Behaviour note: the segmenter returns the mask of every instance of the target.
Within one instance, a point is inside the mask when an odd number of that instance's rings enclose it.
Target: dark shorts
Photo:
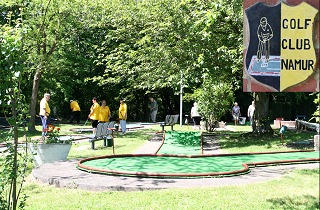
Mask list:
[[[92,126],[92,128],[97,128],[98,122],[98,120],[91,120]]]
[[[192,117],[194,124],[195,125],[200,125],[201,117],[200,116],[198,117]]]

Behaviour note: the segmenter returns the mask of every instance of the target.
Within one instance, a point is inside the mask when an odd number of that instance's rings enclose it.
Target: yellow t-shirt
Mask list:
[[[39,115],[44,116],[49,116],[51,111],[48,103],[46,99],[47,98],[42,98],[42,100],[40,102],[40,110]]]
[[[100,106],[99,121],[102,122],[107,122],[109,121],[110,111],[109,107],[108,106],[102,107],[104,106]]]
[[[91,111],[90,114],[90,119],[95,120],[99,120],[100,106],[98,103],[95,103],[91,106],[90,111]]]
[[[127,118],[127,106],[124,102],[124,104],[120,104],[119,111],[119,119],[122,120],[126,120]]]
[[[70,103],[70,107],[72,111],[72,112],[77,111],[81,111],[80,108],[79,104],[77,103],[79,102],[73,101]]]

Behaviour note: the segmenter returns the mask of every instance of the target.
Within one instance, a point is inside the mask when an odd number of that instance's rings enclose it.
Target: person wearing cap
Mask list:
[[[93,97],[92,102],[93,103],[90,109],[90,114],[89,112],[88,118],[92,119],[91,120],[93,130],[93,134],[97,133],[96,132],[99,118],[100,108],[100,106],[98,102],[97,101],[97,97]]]
[[[69,123],[73,123],[73,121],[75,118],[78,124],[80,123],[80,112],[81,110],[79,105],[77,101],[71,100],[70,101],[70,107],[72,112],[71,117]]]
[[[121,127],[122,135],[124,135],[126,131],[126,127],[127,113],[127,104],[126,104],[124,99],[120,99],[119,114],[120,125]]]
[[[46,136],[47,134],[48,125],[50,112],[51,112],[48,101],[50,100],[50,95],[49,93],[45,93],[44,96],[40,102],[40,110],[39,114],[41,119],[42,125],[42,136]]]

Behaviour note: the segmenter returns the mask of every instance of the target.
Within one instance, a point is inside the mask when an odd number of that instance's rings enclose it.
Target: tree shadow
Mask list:
[[[232,132],[234,133],[219,135],[218,133],[219,144],[220,142],[220,147],[224,149],[233,148],[238,148],[254,146],[264,146],[268,148],[270,148],[275,142],[279,142],[279,139],[272,136],[260,136],[252,134],[248,135],[250,133],[242,132]]]
[[[275,130],[274,134],[270,135],[261,135],[250,132],[251,133],[238,131],[236,132],[231,132],[217,133],[217,137],[218,137],[221,148],[227,149],[230,148],[240,148],[254,146],[263,146],[267,148],[271,148],[273,146],[281,143],[279,132]],[[312,139],[315,132],[303,132],[295,130],[287,131],[284,136],[284,140],[285,144],[290,145],[296,145],[293,143],[305,140]],[[303,144],[299,144],[299,149],[311,149],[312,145]]]
[[[286,146],[293,149],[303,150],[306,149],[313,149],[314,147],[314,141],[312,140],[302,140],[304,141],[291,142],[287,143],[287,145]]]
[[[268,199],[267,202],[269,202],[272,204],[272,208],[271,209],[313,209],[320,209],[319,198],[309,195],[302,195],[300,196],[288,196],[280,198],[276,198]]]

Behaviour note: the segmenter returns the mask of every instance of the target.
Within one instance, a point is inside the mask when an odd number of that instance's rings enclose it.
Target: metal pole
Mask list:
[[[182,127],[183,115],[183,109],[182,111],[183,107],[183,75],[181,70],[181,77],[180,92],[180,127]]]

